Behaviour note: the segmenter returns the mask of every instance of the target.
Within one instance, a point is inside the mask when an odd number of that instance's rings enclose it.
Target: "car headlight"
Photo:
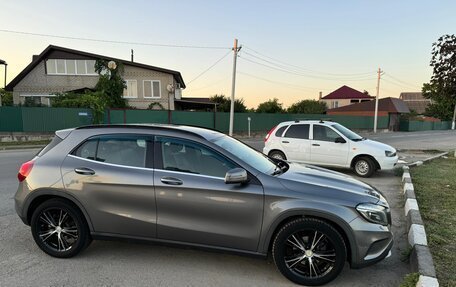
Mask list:
[[[388,157],[392,157],[396,156],[396,152],[386,150],[385,152],[385,156]]]
[[[383,206],[374,204],[366,203],[361,203],[363,204],[359,204],[356,208],[359,213],[367,220],[370,222],[387,226],[389,222],[388,217],[388,212],[389,214],[388,208],[387,208]]]

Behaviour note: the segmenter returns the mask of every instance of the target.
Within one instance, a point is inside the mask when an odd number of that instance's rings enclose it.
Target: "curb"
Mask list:
[[[444,152],[439,154],[438,154],[428,158],[421,161],[418,161],[408,164],[409,167],[417,166],[421,165],[425,162],[438,158],[439,158],[443,156],[448,155],[449,152]]]
[[[13,145],[9,146],[2,146],[0,147],[0,151],[12,151],[17,150],[34,149],[39,149],[44,147],[47,145]]]
[[[431,253],[428,246],[426,234],[416,198],[412,181],[409,170],[409,166],[403,166],[402,187],[403,185],[402,193],[404,197],[405,203],[404,207],[407,225],[405,230],[408,230],[408,241],[412,249],[410,260],[412,271],[420,274],[416,287],[437,287],[439,286]],[[426,161],[445,155],[446,153],[423,160]]]

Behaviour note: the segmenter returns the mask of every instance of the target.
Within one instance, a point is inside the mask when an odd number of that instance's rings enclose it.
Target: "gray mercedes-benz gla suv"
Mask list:
[[[113,125],[109,126],[90,126],[57,131],[53,141],[33,159],[23,164],[18,173],[19,185],[15,200],[17,213],[26,225],[30,225],[33,237],[39,247],[49,255],[57,257],[72,257],[88,246],[92,239],[122,238],[179,244],[266,256],[270,250],[277,267],[284,276],[297,284],[320,285],[329,282],[340,273],[346,261],[355,269],[380,261],[387,256],[393,243],[390,227],[391,219],[388,203],[379,191],[368,185],[345,175],[320,168],[271,159],[235,139],[215,131],[195,127],[164,125]]]

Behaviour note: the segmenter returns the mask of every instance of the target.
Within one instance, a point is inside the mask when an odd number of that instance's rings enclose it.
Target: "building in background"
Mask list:
[[[365,93],[361,92],[354,89],[345,85],[323,97],[319,99],[322,102],[326,103],[328,109],[337,108],[362,102],[370,101],[376,98]]]
[[[399,98],[405,102],[409,109],[414,111],[418,114],[424,114],[427,107],[431,102],[431,100],[429,99],[424,98],[421,92],[402,92]]]
[[[148,65],[134,62],[133,58],[129,61],[96,54],[50,45],[39,55],[34,55],[31,63],[6,86],[6,90],[13,91],[14,105],[23,104],[26,99],[34,103],[50,106],[52,97],[59,93],[94,89],[99,77],[94,68],[97,59],[111,60],[124,65],[123,77],[126,82],[127,87],[124,91],[124,97],[129,105],[136,108],[145,109],[152,103],[158,103],[165,109],[174,110],[174,101],[181,98],[182,89],[186,87],[180,72]]]
[[[397,98],[387,97],[389,98],[383,98],[378,100],[378,116],[389,116],[389,122],[388,126],[389,130],[395,131],[399,130],[400,115],[411,113],[405,102]],[[326,114],[333,115],[339,115],[362,116],[369,116],[374,117],[375,113],[375,101],[368,101],[332,109],[328,110]]]

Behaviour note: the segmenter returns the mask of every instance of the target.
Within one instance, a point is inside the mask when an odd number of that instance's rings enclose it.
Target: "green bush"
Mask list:
[[[97,124],[102,122],[104,111],[106,108],[106,102],[104,98],[100,92],[86,92],[85,94],[67,93],[58,95],[52,99],[52,107],[77,108],[87,108],[92,110],[93,116],[93,123]]]

